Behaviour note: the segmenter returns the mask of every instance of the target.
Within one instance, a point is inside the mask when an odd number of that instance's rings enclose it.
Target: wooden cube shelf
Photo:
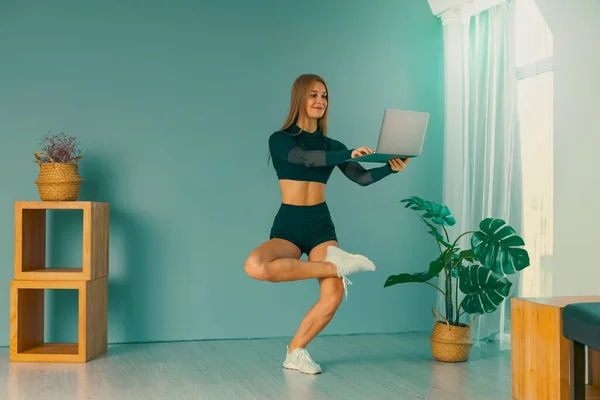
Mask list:
[[[106,352],[107,348],[107,325],[108,277],[104,276],[96,279],[84,281],[62,280],[39,281],[23,280],[12,280],[10,287],[10,361],[25,362],[79,362],[84,363]],[[78,343],[45,343],[44,336],[44,289],[78,289]]]
[[[94,279],[108,275],[109,269],[108,259],[109,255],[108,247],[109,237],[109,203],[95,202],[68,201],[64,202],[33,201],[31,202],[15,202],[14,274],[14,279],[19,280],[87,280]],[[47,268],[46,263],[46,218],[48,209],[73,210],[79,209],[83,211],[83,254],[81,267],[75,268]]]

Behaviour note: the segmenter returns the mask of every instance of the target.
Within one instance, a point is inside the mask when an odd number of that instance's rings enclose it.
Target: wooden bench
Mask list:
[[[570,395],[570,349],[570,341],[563,334],[563,325],[562,316],[563,310],[568,304],[589,303],[600,303],[600,296],[536,298],[511,298],[511,338],[512,400],[519,400],[543,399],[548,400],[568,400]],[[586,387],[587,399],[600,399],[600,353],[590,348],[588,354],[588,383]]]
[[[570,400],[586,400],[585,360],[585,348],[596,350],[600,350],[600,302],[593,303],[578,303],[570,304],[564,307],[562,315],[563,331],[563,336],[569,339],[570,345]]]

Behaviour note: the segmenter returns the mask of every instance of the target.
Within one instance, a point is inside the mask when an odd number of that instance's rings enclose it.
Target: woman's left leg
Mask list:
[[[331,321],[343,299],[344,289],[342,278],[318,278],[320,289],[320,295],[319,299],[314,306],[310,309],[301,322],[299,328],[288,346],[288,360],[285,361],[293,368],[306,373],[317,373],[321,372],[320,366],[310,359],[310,356],[306,357],[308,353],[304,349],[327,325]],[[328,241],[317,246],[311,251],[308,257],[310,261],[323,261],[327,255],[327,246],[338,246],[337,241]],[[297,357],[291,356],[296,349],[303,351]],[[299,356],[304,354],[304,359]]]

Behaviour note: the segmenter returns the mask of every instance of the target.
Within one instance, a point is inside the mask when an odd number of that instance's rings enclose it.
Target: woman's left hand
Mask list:
[[[410,158],[407,157],[406,159],[402,160],[401,158],[393,159],[390,160],[389,163],[393,171],[401,171],[406,168],[406,167],[410,161]]]

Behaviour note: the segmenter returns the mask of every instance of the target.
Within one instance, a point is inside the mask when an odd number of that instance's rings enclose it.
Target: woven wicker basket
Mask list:
[[[450,362],[463,362],[468,360],[473,343],[471,327],[474,321],[474,317],[468,325],[462,324],[459,326],[450,325],[446,318],[444,318],[440,311],[435,308],[432,308],[435,322],[432,334],[430,338],[433,358],[439,361]],[[441,317],[443,321],[438,320],[437,315]]]
[[[72,163],[55,162],[49,155],[42,152],[35,152],[34,154],[38,161],[40,168],[39,178],[35,181],[42,201],[74,201],[78,199],[83,179],[79,176],[77,163],[81,157],[77,157]],[[40,154],[50,159],[50,163],[43,163],[40,158]]]

